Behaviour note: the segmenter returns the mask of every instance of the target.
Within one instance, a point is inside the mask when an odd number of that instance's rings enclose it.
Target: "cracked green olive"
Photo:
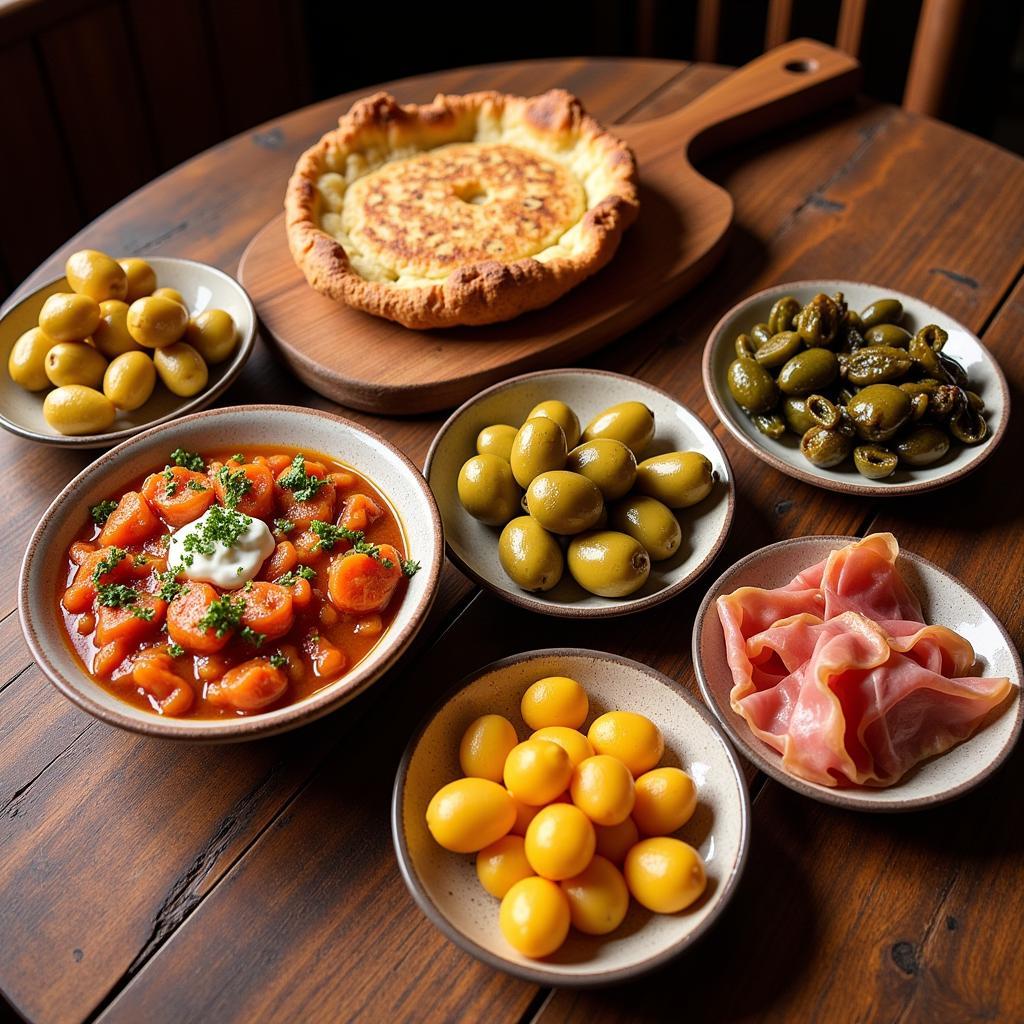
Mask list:
[[[734,400],[746,411],[753,414],[769,412],[778,401],[778,389],[772,376],[754,359],[743,357],[735,359],[730,365],[727,374],[727,385]]]
[[[476,437],[476,450],[478,454],[492,454],[510,462],[513,443],[518,432],[516,428],[507,424],[495,424],[483,428]]]
[[[763,322],[759,322],[752,327],[749,333],[756,347],[759,347],[768,341],[773,333],[767,323]]]
[[[593,481],[577,473],[564,470],[557,470],[540,474],[531,481],[526,495],[528,511],[546,530],[563,535],[573,535],[592,528],[598,521],[603,508],[603,499],[600,491]]]
[[[883,447],[876,445],[865,445],[854,448],[853,458],[856,469],[864,476],[869,479],[875,480],[887,478],[895,472],[898,462],[897,455]]]
[[[572,539],[569,545],[567,559],[569,571],[578,584],[586,590],[597,595],[610,598],[620,598],[632,594],[643,586],[650,573],[650,557],[640,542],[625,533],[608,530],[586,532]]]
[[[633,452],[620,441],[609,438],[597,438],[578,446],[571,451],[566,462],[566,469],[581,474],[594,482],[600,490],[605,500],[615,500],[627,494],[635,484],[637,473],[637,463]]]
[[[610,438],[623,442],[638,459],[653,437],[655,429],[654,414],[643,403],[636,401],[625,401],[612,406],[603,411],[589,423],[581,438],[585,442],[600,438]]]
[[[735,346],[735,353],[737,358],[756,358],[757,347],[750,336],[746,333],[742,333],[736,337]]]
[[[711,462],[702,453],[693,451],[676,451],[648,458],[640,463],[637,470],[636,490],[640,493],[655,498],[670,508],[678,509],[690,507],[702,501],[710,492],[714,484],[714,472]]]
[[[874,301],[861,311],[860,318],[865,330],[880,324],[888,324],[899,325],[903,317],[903,306],[899,300],[892,298],[882,298]]]
[[[499,560],[505,572],[511,580],[524,590],[535,592],[548,591],[558,584],[564,571],[564,557],[558,541],[533,518],[527,515],[517,517],[506,524],[500,536],[498,546]]]
[[[821,468],[829,468],[842,462],[849,454],[853,446],[852,440],[842,432],[815,425],[803,435],[800,444],[800,451],[811,463]]]
[[[819,292],[800,312],[795,323],[795,328],[808,348],[831,347],[835,342],[840,323],[844,315],[835,299]]]
[[[840,408],[827,398],[817,394],[813,394],[807,397],[805,407],[807,414],[815,425],[823,426],[829,429],[839,428],[842,417]]]
[[[864,332],[863,339],[869,345],[880,345],[897,348],[906,349],[912,337],[909,331],[902,327],[894,324],[877,324]]]
[[[780,367],[804,348],[804,341],[796,331],[784,331],[776,334],[757,350],[754,356],[758,363],[769,369]]]
[[[978,444],[988,436],[988,426],[984,417],[967,403],[949,420],[948,428],[953,437],[966,445]]]
[[[784,399],[781,407],[783,416],[790,431],[801,436],[812,427],[816,425],[816,421],[807,409],[805,398],[788,396]]]
[[[910,397],[897,386],[890,384],[875,384],[864,388],[855,395],[847,407],[847,411],[853,422],[858,435],[866,441],[883,442],[893,437],[910,419],[912,408]]]
[[[777,380],[778,387],[785,395],[805,395],[823,391],[835,381],[839,373],[839,363],[835,354],[827,348],[815,347],[799,353],[788,360],[779,372]]]
[[[608,524],[612,529],[626,534],[639,541],[653,561],[660,561],[669,558],[678,550],[682,537],[680,524],[670,509],[657,499],[643,495],[629,497],[613,505],[609,512]]]
[[[893,445],[900,462],[915,468],[928,466],[942,458],[950,448],[950,441],[946,432],[934,426],[923,425],[915,428],[896,440]]]
[[[914,361],[909,353],[901,349],[887,346],[873,345],[858,350],[846,356],[846,377],[852,384],[863,386],[897,381],[908,373]]]
[[[525,489],[535,477],[545,472],[563,469],[568,451],[563,430],[554,420],[542,416],[535,419],[528,419],[519,429],[514,440],[510,455],[511,468],[516,482]]]
[[[795,320],[801,309],[800,304],[793,296],[786,295],[776,300],[772,305],[768,321],[768,329],[772,335],[793,330]]]
[[[547,400],[539,403],[530,411],[526,419],[543,418],[551,419],[561,427],[565,438],[567,449],[570,450],[576,447],[580,438],[580,424],[575,412],[564,402],[557,400]]]
[[[781,438],[786,432],[786,424],[784,418],[777,413],[764,413],[750,416],[752,421],[759,432],[775,440]]]
[[[461,468],[457,483],[457,491],[461,503],[469,514],[488,525],[504,525],[520,511],[520,493],[508,462],[496,455],[482,454],[470,458]]]

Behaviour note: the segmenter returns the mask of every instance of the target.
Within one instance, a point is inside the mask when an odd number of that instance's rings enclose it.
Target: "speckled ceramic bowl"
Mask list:
[[[927,491],[950,484],[978,468],[995,450],[1004,435],[1010,411],[1009,393],[1003,373],[990,353],[973,333],[941,310],[917,298],[881,285],[841,280],[787,282],[750,296],[729,310],[713,329],[704,350],[702,368],[705,390],[719,418],[736,440],[760,459],[787,475],[832,491],[876,497],[895,496]],[[984,443],[971,447],[956,445],[935,465],[912,469],[900,467],[891,477],[881,480],[869,480],[857,471],[851,458],[836,468],[815,467],[799,451],[799,437],[789,433],[775,441],[762,434],[733,399],[727,388],[727,368],[735,357],[734,343],[737,335],[748,331],[754,323],[767,321],[772,302],[784,295],[792,295],[804,304],[821,291],[830,295],[842,291],[851,309],[860,310],[879,297],[896,297],[904,304],[906,326],[913,331],[933,322],[946,329],[950,337],[943,351],[958,361],[968,373],[972,386],[984,399],[990,435]]]
[[[413,737],[399,767],[391,805],[393,837],[401,872],[420,908],[450,939],[489,965],[542,985],[583,987],[618,982],[652,970],[694,943],[710,926],[729,901],[744,867],[749,839],[749,798],[737,756],[706,710],[675,682],[642,664],[607,653],[575,649],[552,649],[524,653],[490,664],[459,684]],[[450,853],[435,843],[427,828],[424,815],[431,796],[442,786],[460,776],[457,750],[463,731],[477,717],[486,713],[501,713],[513,723],[522,740],[531,734],[520,716],[521,694],[537,679],[556,674],[572,676],[582,684],[590,697],[590,713],[584,727],[605,710],[626,709],[646,714],[660,727],[666,741],[662,764],[683,767],[695,779],[700,802],[694,817],[676,834],[698,848],[707,865],[708,888],[697,904],[675,915],[652,915],[634,901],[621,927],[603,939],[571,931],[560,951],[542,960],[525,959],[505,942],[498,925],[499,902],[482,889],[475,874],[475,856]]]
[[[901,550],[898,564],[900,571],[920,600],[927,622],[947,626],[967,638],[977,652],[979,675],[1008,677],[1017,689],[978,732],[958,746],[913,768],[898,783],[886,788],[831,788],[794,777],[783,770],[780,755],[752,733],[744,719],[731,709],[729,695],[734,682],[726,659],[725,642],[715,600],[743,586],[778,587],[790,582],[800,571],[826,558],[830,552],[858,540],[854,537],[824,536],[789,539],[763,548],[736,563],[711,586],[697,614],[693,631],[692,656],[701,693],[742,753],[774,779],[793,790],[826,803],[870,812],[898,812],[936,805],[962,795],[985,780],[1006,759],[1020,736],[1024,712],[1020,694],[1022,673],[1020,657],[1000,621],[966,586],[937,566],[912,552]]]
[[[440,429],[427,456],[425,474],[437,500],[445,528],[449,556],[468,576],[506,601],[532,611],[569,618],[598,618],[634,613],[664,602],[689,586],[708,568],[727,537],[733,515],[734,487],[731,468],[722,449],[709,428],[696,414],[661,390],[639,380],[614,373],[588,369],[565,369],[524,374],[486,389],[457,409]],[[610,599],[590,594],[577,585],[566,569],[560,584],[547,593],[530,593],[519,588],[506,575],[497,556],[500,529],[480,523],[467,513],[457,498],[457,478],[463,463],[475,454],[476,436],[483,427],[499,423],[520,426],[533,406],[546,399],[560,399],[571,406],[583,426],[604,409],[621,401],[643,401],[655,414],[656,434],[644,457],[675,450],[699,450],[711,461],[716,477],[715,487],[705,500],[692,508],[676,510],[684,541],[673,558],[652,564],[651,576],[640,590],[626,598]]]
[[[194,397],[185,399],[173,395],[158,381],[152,397],[140,408],[132,412],[120,412],[112,429],[101,434],[78,436],[62,435],[47,424],[42,411],[46,392],[29,393],[12,381],[6,370],[11,349],[22,333],[37,325],[39,311],[48,295],[70,290],[65,277],[56,279],[4,310],[0,317],[0,426],[24,438],[46,444],[79,448],[109,447],[145,429],[205,408],[224,392],[240,372],[254,347],[257,328],[257,317],[252,303],[243,287],[229,275],[214,267],[187,259],[167,257],[146,257],[157,276],[159,286],[173,287],[181,292],[192,316],[209,308],[225,309],[232,317],[238,330],[238,343],[232,357],[223,363],[209,367],[210,377],[206,388]]]
[[[46,511],[30,539],[22,567],[19,588],[19,609],[23,632],[35,659],[54,685],[79,707],[105,722],[143,734],[194,741],[234,741],[281,732],[313,720],[347,702],[392,668],[422,627],[436,594],[444,556],[442,526],[431,492],[416,467],[393,445],[360,425],[325,412],[278,405],[255,405],[206,411],[150,430],[103,454],[65,487]],[[307,452],[320,452],[350,466],[368,478],[391,505],[401,525],[409,558],[420,561],[421,569],[410,579],[407,593],[391,625],[371,652],[346,675],[293,705],[252,716],[214,720],[162,717],[118,700],[86,675],[70,649],[57,608],[58,588],[64,583],[64,552],[81,527],[91,505],[115,493],[146,472],[162,466],[176,446],[193,451],[236,446],[243,451],[247,445],[284,445]]]

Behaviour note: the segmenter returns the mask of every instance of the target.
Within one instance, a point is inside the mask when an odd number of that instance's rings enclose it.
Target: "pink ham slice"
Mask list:
[[[781,754],[784,769],[800,778],[826,785],[891,785],[921,760],[941,753],[969,736],[1010,691],[1009,679],[983,679],[967,675],[976,660],[971,644],[948,628],[924,625],[919,603],[895,568],[898,546],[891,534],[877,534],[834,552],[826,561],[803,572],[785,587],[773,590],[745,587],[717,601],[734,682],[730,702],[758,737]]]

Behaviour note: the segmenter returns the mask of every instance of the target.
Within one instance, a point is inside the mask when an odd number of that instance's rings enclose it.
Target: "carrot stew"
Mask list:
[[[263,447],[239,452],[170,452],[167,464],[89,509],[91,517],[66,553],[67,575],[57,597],[69,641],[87,672],[109,692],[129,703],[167,717],[220,718],[259,713],[293,704],[352,670],[375,646],[390,625],[418,564],[407,559],[400,524],[385,499],[359,473],[321,454]]]

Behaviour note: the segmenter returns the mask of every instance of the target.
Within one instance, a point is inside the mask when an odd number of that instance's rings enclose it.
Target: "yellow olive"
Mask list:
[[[527,491],[527,508],[530,514],[545,529],[558,534],[571,535],[593,528],[598,521],[603,509],[603,501],[600,490],[592,481],[579,474],[561,470],[541,474],[533,479]]]
[[[169,287],[162,287],[154,289],[152,296],[167,298],[177,302],[187,309],[188,309],[186,301],[179,290]]]
[[[93,249],[86,249],[73,253],[66,262],[65,272],[68,283],[74,292],[85,295],[97,302],[112,299],[123,300],[127,293],[128,282],[125,270],[112,257]]]
[[[679,522],[669,508],[657,499],[642,495],[632,495],[615,504],[609,512],[609,526],[634,538],[641,543],[653,561],[660,561],[671,557],[679,548],[682,537]]]
[[[671,508],[685,508],[700,502],[710,493],[714,482],[713,468],[710,462],[702,453],[692,452],[671,452],[644,460],[638,467],[636,489],[641,493],[657,499]]]
[[[517,432],[515,427],[505,424],[495,424],[482,429],[476,439],[476,450],[478,454],[492,454],[510,462],[512,448]]]
[[[644,585],[650,573],[650,557],[638,540],[623,533],[608,530],[588,532],[573,538],[568,549],[567,563],[572,577],[585,589],[602,597],[617,598],[628,596]]]
[[[127,293],[125,297],[127,302],[131,303],[140,298],[151,295],[157,287],[156,274],[148,262],[142,259],[130,257],[118,261],[125,272],[127,277]]]
[[[209,309],[199,314],[188,322],[185,340],[197,350],[209,364],[217,364],[227,359],[235,349],[237,341],[237,331],[233,319],[226,311],[218,309]]]
[[[469,514],[488,525],[502,526],[515,516],[520,506],[520,493],[514,479],[508,462],[493,453],[473,456],[461,468],[457,482],[457,491],[461,503]]]
[[[650,409],[638,401],[625,401],[607,408],[594,418],[583,433],[582,440],[588,442],[598,438],[611,438],[621,442],[631,449],[638,459],[653,437],[655,429],[654,416]]]
[[[563,574],[564,558],[558,541],[530,516],[520,516],[508,522],[500,535],[498,549],[499,559],[506,574],[522,589],[534,592],[548,591],[558,584]]]
[[[606,500],[615,500],[627,494],[633,486],[637,475],[637,463],[633,452],[621,442],[610,438],[598,438],[578,446],[569,453],[566,468],[585,476],[597,485]]]
[[[112,359],[126,352],[142,351],[142,347],[134,340],[128,331],[127,324],[128,304],[119,300],[107,300],[100,303],[100,321],[92,336],[93,346],[106,357]]]
[[[91,346],[82,342],[59,342],[47,352],[44,363],[46,375],[51,383],[58,387],[75,384],[95,388],[99,387],[107,366],[107,360]]]
[[[527,420],[518,431],[512,447],[510,461],[515,480],[525,489],[537,475],[553,470],[561,470],[565,463],[567,452],[566,438],[561,428],[554,420],[544,417]]]
[[[154,389],[156,380],[156,370],[153,362],[147,353],[140,351],[124,353],[116,357],[108,366],[103,378],[103,392],[118,408],[128,411],[138,409],[149,399]]]
[[[47,394],[43,404],[43,414],[47,423],[61,434],[78,436],[99,433],[111,428],[117,412],[111,400],[95,389],[81,385],[74,384],[56,388]]]
[[[580,436],[580,424],[575,412],[564,402],[556,400],[547,400],[539,403],[530,411],[526,419],[543,418],[548,418],[559,424],[563,431],[568,449],[574,448],[578,443]]]
[[[182,305],[170,299],[163,297],[146,296],[134,301],[129,308],[127,316],[127,328],[132,338],[145,348],[160,348],[173,344],[181,339],[188,323],[188,313]]]
[[[10,377],[17,384],[28,391],[39,391],[51,386],[45,370],[45,356],[56,343],[38,327],[34,327],[22,334],[17,340],[12,348],[9,358],[8,367]]]
[[[74,293],[55,293],[46,299],[40,312],[38,324],[41,329],[56,342],[81,340],[90,336],[98,325],[100,318],[100,311],[98,303],[87,296]]]
[[[209,374],[206,364],[198,352],[185,342],[180,342],[154,350],[153,361],[162,382],[172,393],[181,397],[190,397],[201,391],[207,385]]]

